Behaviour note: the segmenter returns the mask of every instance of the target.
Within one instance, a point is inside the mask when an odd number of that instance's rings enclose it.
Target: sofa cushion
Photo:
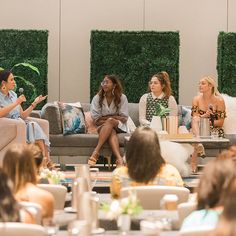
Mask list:
[[[128,106],[129,115],[136,126],[137,128],[139,125],[139,104],[137,103],[129,103]]]
[[[52,134],[62,134],[62,129],[61,116],[59,108],[57,104],[58,103],[48,103],[44,105],[42,109],[41,116],[44,120],[45,119],[49,121],[49,133]]]
[[[65,136],[62,134],[58,135],[50,135],[50,138],[51,146],[64,147],[94,147],[97,145],[98,141],[98,135],[96,134],[73,134],[66,136]],[[128,135],[129,134],[123,133],[119,133],[121,134],[118,134],[119,145],[122,147],[124,146],[124,137]]]
[[[75,106],[67,104],[67,103],[58,102],[59,108],[60,108],[62,123],[63,131],[63,135],[77,134],[82,133],[86,133],[85,119],[83,111],[84,110],[80,107]]]

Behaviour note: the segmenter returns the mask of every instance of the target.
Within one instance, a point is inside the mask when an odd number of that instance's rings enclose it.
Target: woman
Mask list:
[[[177,104],[174,97],[172,96],[171,95],[171,88],[169,76],[167,72],[163,71],[152,76],[151,81],[150,79],[149,86],[150,92],[145,94],[140,98],[139,105],[139,121],[141,125],[150,125],[152,118],[155,114],[155,112],[157,104],[160,104],[166,108],[171,108],[170,115],[176,116],[178,111]]]
[[[178,171],[175,167],[171,165],[166,163],[162,157],[158,137],[155,131],[148,127],[143,126],[136,129],[132,135],[127,145],[126,154],[127,167],[121,167],[116,169],[113,174],[111,186],[111,193],[114,198],[120,197],[120,191],[121,187],[129,186],[144,185],[164,185],[179,186],[183,186],[183,182],[181,177]]]
[[[42,206],[42,218],[52,217],[54,208],[54,198],[51,193],[48,192],[37,187],[37,177],[36,175],[37,173],[33,153],[30,145],[25,144],[12,145],[10,149],[6,151],[3,161],[3,168],[4,172],[8,174],[9,177],[13,183],[13,191],[15,198],[19,201],[27,201],[37,203]]]
[[[95,165],[99,157],[100,150],[105,142],[107,141],[110,146],[112,151],[116,158],[116,165],[119,166],[123,165],[123,159],[120,153],[119,148],[119,143],[117,133],[128,132],[126,123],[128,118],[128,102],[126,96],[122,92],[122,87],[120,82],[116,75],[106,75],[103,80],[99,92],[95,96],[92,101],[91,106],[91,115],[94,122],[98,127],[97,129],[99,134],[98,143],[93,152],[91,156],[88,160],[88,164],[91,166]]]
[[[207,226],[214,228],[218,224],[219,217],[222,212],[225,201],[225,197],[227,194],[227,188],[231,181],[235,179],[236,175],[235,166],[232,160],[228,159],[223,160],[217,159],[206,165],[203,171],[198,188],[197,195],[197,210],[193,212],[187,217],[185,219],[182,225],[181,230],[192,229],[193,227],[198,228],[203,228]]]
[[[219,137],[224,137],[224,132],[222,127],[226,116],[225,107],[225,103],[218,90],[216,84],[215,80],[209,76],[205,76],[200,80],[199,85],[199,90],[200,94],[194,97],[192,103],[192,129],[195,136],[199,136],[199,127],[198,125],[200,118],[209,118],[210,122],[210,129],[211,133],[216,131]],[[203,151],[203,145],[195,145],[193,154],[191,159],[191,163],[192,171],[195,172],[197,171],[197,156],[199,152],[202,153]]]
[[[27,120],[27,118],[34,108],[41,102],[46,99],[47,96],[41,96],[43,95],[38,96],[30,106],[25,110],[22,109],[21,104],[27,100],[23,94],[18,97],[16,93],[13,90],[16,85],[13,74],[7,70],[2,70],[0,73],[0,117],[5,117],[13,119],[22,119],[26,122],[27,136],[26,138],[28,143],[35,143],[39,146],[42,151],[44,158],[45,165],[47,165],[50,169],[53,166],[50,160],[49,155],[48,149],[49,151],[49,141],[46,135],[38,124],[38,123],[31,121]]]
[[[12,189],[13,185],[11,181],[9,180],[7,176],[3,171],[4,170],[0,169],[0,190],[1,188],[0,195],[0,222],[14,222],[31,223],[35,223],[35,221],[30,213],[21,208],[20,206],[15,199],[12,193]]]
[[[228,187],[226,196],[225,197],[224,209],[221,216],[220,217],[219,224],[218,222],[216,229],[208,236],[235,236],[236,234],[236,210],[235,212],[236,206],[236,179],[234,179],[230,184]]]

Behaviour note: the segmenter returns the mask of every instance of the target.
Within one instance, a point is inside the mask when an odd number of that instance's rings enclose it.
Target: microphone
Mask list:
[[[210,114],[210,121],[212,126],[214,127],[214,118],[215,120],[214,114]],[[213,105],[211,104],[210,103],[208,107],[211,112],[213,112]]]
[[[23,88],[19,88],[19,90],[18,90],[20,95],[22,95],[24,93],[24,89]]]

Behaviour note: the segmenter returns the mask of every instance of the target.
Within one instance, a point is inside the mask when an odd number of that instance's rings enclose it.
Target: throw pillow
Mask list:
[[[73,106],[66,103],[58,102],[58,105],[60,109],[62,119],[63,135],[75,134],[82,133],[86,133],[85,119],[84,115],[83,110],[81,107]]]
[[[182,106],[182,125],[186,126],[186,127],[189,131],[191,127],[191,108],[186,106]]]
[[[85,122],[88,135],[89,134],[95,134],[99,133],[97,131],[97,126],[95,125],[91,116],[91,113],[90,112],[86,112],[84,113],[85,117]]]

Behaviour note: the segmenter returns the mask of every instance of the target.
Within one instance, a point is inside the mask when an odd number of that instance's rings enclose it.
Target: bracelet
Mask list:
[[[37,104],[34,103],[34,102],[30,105],[34,108],[35,108]]]

